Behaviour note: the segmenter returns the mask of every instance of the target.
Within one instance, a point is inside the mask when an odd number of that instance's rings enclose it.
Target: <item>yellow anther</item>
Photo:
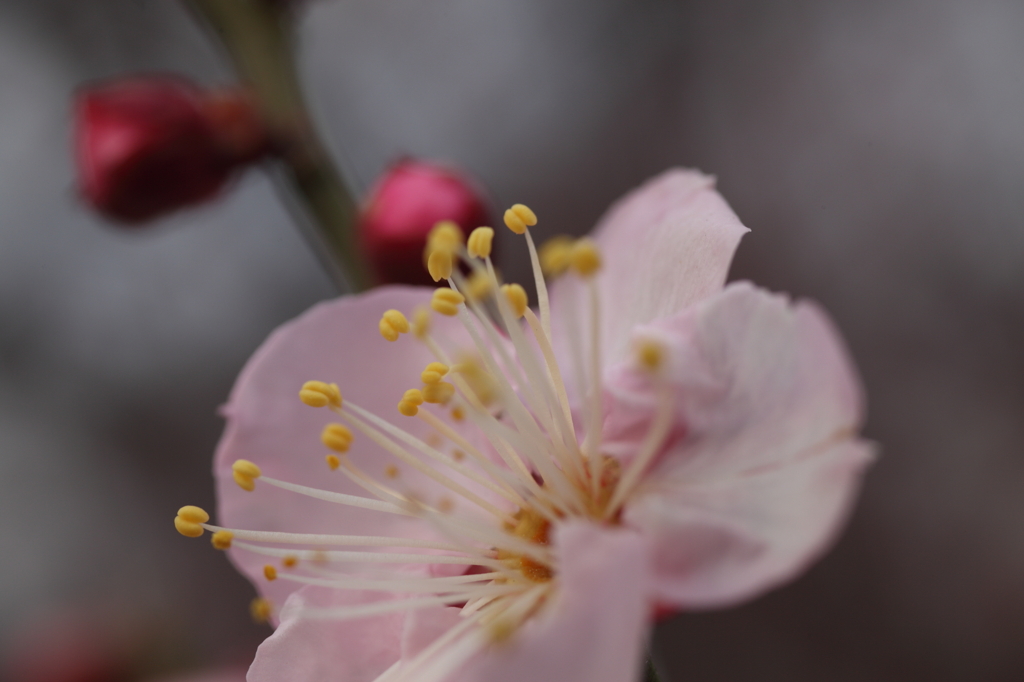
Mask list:
[[[425,402],[436,404],[445,404],[451,400],[455,393],[455,386],[447,382],[441,381],[437,383],[425,385],[422,390],[422,394]]]
[[[467,280],[466,289],[466,293],[470,300],[479,301],[489,296],[493,289],[493,281],[488,273],[479,271],[471,274]]]
[[[439,362],[430,362],[421,374],[421,379],[424,384],[430,384],[439,382],[449,371],[449,367]]]
[[[459,363],[452,367],[451,371],[460,374],[468,385],[472,392],[483,405],[490,405],[496,397],[496,387],[494,379],[485,369],[478,358],[471,355],[462,357]]]
[[[464,295],[454,290],[447,288],[440,288],[435,290],[432,297],[431,306],[434,311],[447,316],[455,316],[458,312],[458,306],[465,301]]]
[[[255,479],[261,475],[261,471],[258,466],[249,461],[239,459],[232,465],[233,477],[236,483],[243,489],[247,491],[253,491],[255,487]]]
[[[179,533],[187,537],[199,537],[204,534],[204,529],[201,524],[208,522],[210,517],[203,509],[192,505],[188,505],[179,509],[174,521],[175,527]]]
[[[588,277],[598,271],[601,266],[601,256],[594,242],[588,238],[581,238],[573,244],[570,254],[570,266],[579,276]]]
[[[462,408],[456,405],[451,411],[451,416],[454,421],[460,422],[464,420],[465,416],[464,412]]]
[[[450,251],[456,250],[464,243],[464,235],[460,227],[452,221],[445,220],[435,224],[428,235],[427,242],[428,253],[440,248]]]
[[[433,249],[430,253],[427,260],[427,270],[434,282],[437,282],[443,279],[447,280],[451,277],[454,263],[454,255],[452,251],[442,247]]]
[[[179,533],[185,536],[194,538],[203,535],[204,531],[203,527],[198,523],[188,521],[180,516],[176,516],[174,520],[175,527]]]
[[[430,330],[430,312],[428,308],[424,306],[420,306],[415,309],[412,327],[413,334],[419,339],[424,339]]]
[[[649,339],[644,339],[637,342],[635,348],[637,361],[642,368],[650,372],[656,372],[663,366],[665,358],[665,349],[661,344]]]
[[[507,227],[515,233],[520,234],[525,233],[527,228],[537,224],[537,218],[534,212],[526,206],[522,204],[515,204],[504,213],[504,221]]]
[[[341,407],[342,403],[341,395],[337,385],[319,381],[307,381],[303,386],[299,394],[301,400],[306,404],[313,407],[323,407],[329,404],[335,407]]]
[[[528,298],[526,293],[522,286],[516,283],[506,284],[501,286],[501,292],[505,295],[512,310],[516,317],[520,319],[524,315],[528,305]]]
[[[407,333],[410,329],[410,325],[404,314],[397,310],[392,309],[386,311],[383,315],[379,323],[379,331],[384,338],[389,341],[396,341],[401,333]]]
[[[250,605],[250,614],[253,620],[258,623],[264,623],[268,621],[272,613],[272,605],[266,598],[258,597],[253,599]]]
[[[411,417],[418,415],[418,406],[424,403],[424,397],[419,389],[409,389],[404,393],[402,398],[398,405],[399,412],[405,416]]]
[[[277,571],[275,567],[270,564],[265,565],[263,570],[265,578],[270,581],[276,580],[277,576]]]
[[[344,453],[348,451],[353,440],[353,435],[351,431],[347,426],[335,423],[331,423],[324,427],[321,436],[321,440],[324,445],[330,449],[340,453]]]
[[[478,227],[471,232],[468,239],[467,246],[467,251],[471,257],[486,258],[490,256],[492,249],[492,245],[494,234],[493,228],[489,227]]]
[[[399,471],[398,467],[392,464],[387,466],[384,471],[386,476],[391,479],[396,479],[399,475]]]
[[[209,514],[199,507],[191,505],[187,505],[178,510],[177,515],[187,522],[196,523],[204,523],[208,522],[210,518]]]
[[[339,457],[334,454],[329,454],[325,456],[325,460],[328,466],[332,471],[336,470],[340,467],[341,461]]]
[[[219,530],[212,534],[211,541],[213,547],[219,550],[228,550],[231,546],[234,535],[231,531],[223,530]]]
[[[284,567],[291,568],[297,565],[298,561],[297,557],[292,555],[288,555],[282,558],[282,564]]]
[[[573,239],[563,235],[551,238],[540,247],[538,255],[543,274],[549,277],[555,277],[564,273],[570,266],[570,256],[573,244]]]

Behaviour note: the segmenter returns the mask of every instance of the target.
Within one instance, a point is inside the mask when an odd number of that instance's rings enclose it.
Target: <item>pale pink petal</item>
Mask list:
[[[784,467],[689,487],[682,484],[640,496],[626,508],[625,523],[642,529],[653,545],[653,581],[656,595],[662,604],[685,609],[729,606],[754,597],[800,574],[829,547],[852,507],[860,474],[873,457],[872,447],[864,441],[845,441],[830,445]]]
[[[420,537],[430,529],[422,522],[406,517],[327,503],[258,483],[254,492],[243,492],[232,480],[231,463],[240,458],[255,462],[267,476],[313,487],[370,497],[339,471],[329,471],[324,458],[328,451],[319,440],[322,429],[327,423],[340,420],[326,409],[309,408],[297,398],[302,383],[313,378],[339,384],[343,397],[424,439],[430,429],[419,419],[400,416],[396,407],[405,389],[420,385],[419,374],[434,357],[410,334],[390,343],[380,336],[377,325],[384,310],[395,308],[410,316],[415,307],[429,302],[431,288],[388,287],[318,305],[275,331],[247,363],[222,411],[228,422],[215,459],[219,506],[218,523],[235,528],[274,531]],[[387,482],[401,490],[412,490],[429,501],[441,495],[438,487],[357,432],[349,457],[364,471],[383,482],[385,466],[396,463],[402,473],[397,482]],[[229,551],[235,563],[273,603],[280,604],[295,587],[294,583],[264,581],[261,569],[268,559],[236,548]],[[434,315],[437,332],[459,339],[454,320]]]
[[[714,179],[692,170],[672,169],[651,179],[616,202],[599,222],[592,235],[601,249],[604,263],[597,280],[600,294],[602,351],[605,366],[620,360],[627,351],[630,331],[634,326],[672,315],[722,290],[738,240],[748,231],[714,188]],[[564,326],[569,315],[589,319],[588,297],[576,277],[567,275],[553,285],[552,306],[560,357],[570,358]]]
[[[248,682],[367,682],[373,680],[399,660],[404,614],[398,613],[345,621],[336,621],[301,618],[298,612],[309,605],[321,607],[359,605],[396,597],[389,593],[305,587],[290,596],[280,616],[280,625],[272,635],[260,645],[247,677]]]
[[[549,680],[560,682],[628,682],[639,679],[650,611],[648,549],[644,540],[636,533],[601,527],[582,521],[571,521],[556,528],[554,541],[559,560],[558,591],[542,613],[524,625],[509,641],[493,646],[468,664],[455,678],[459,682],[516,682]]]
[[[676,404],[676,430],[665,451],[627,505],[626,521],[654,537],[659,596],[678,606],[708,606],[736,601],[778,584],[806,565],[833,537],[856,490],[863,467],[870,459],[870,447],[854,440],[862,420],[862,396],[858,380],[840,340],[825,315],[814,304],[790,302],[741,282],[674,318],[656,321],[636,334],[661,341],[668,350],[666,373]],[[618,453],[635,453],[653,415],[656,394],[650,380],[624,364],[609,373],[609,448]]]
[[[802,301],[792,305],[786,297],[740,282],[686,314],[651,325],[678,339],[669,370],[677,390],[680,416],[689,438],[664,461],[660,473],[688,479],[714,479],[788,462],[833,439],[853,437],[862,425],[864,409],[862,388],[844,344],[825,313],[814,303]]]
[[[439,637],[461,622],[460,609],[447,606],[437,606],[410,611],[406,616],[401,641],[401,653],[403,660],[407,661],[411,660]]]

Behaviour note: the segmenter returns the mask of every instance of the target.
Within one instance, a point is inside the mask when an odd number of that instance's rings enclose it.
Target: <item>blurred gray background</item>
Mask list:
[[[871,408],[867,434],[884,445],[849,529],[833,552],[798,582],[739,609],[675,617],[659,626],[655,646],[670,681],[869,681],[1024,680],[1024,33],[1024,3],[993,0],[804,0],[798,1],[542,0],[336,0],[310,3],[302,28],[302,68],[316,112],[346,172],[362,188],[396,155],[407,153],[453,161],[482,178],[499,206],[522,200],[539,212],[542,233],[584,233],[615,197],[671,164],[694,166],[718,176],[721,191],[752,231],[742,243],[732,275],[823,302],[844,331],[865,379]],[[218,53],[177,3],[164,0],[5,0],[0,3],[0,564],[0,637],[10,650],[46,614],[75,613],[96,627],[155,633],[181,665],[247,661],[268,630],[248,621],[250,588],[206,542],[187,542],[169,523],[183,502],[212,506],[211,456],[221,425],[214,412],[244,362],[269,331],[333,291],[260,172],[250,172],[219,202],[130,234],[111,227],[77,203],[70,155],[69,96],[80,82],[129,71],[174,69],[213,85],[231,77]],[[522,280],[524,255],[506,247],[506,271]]]

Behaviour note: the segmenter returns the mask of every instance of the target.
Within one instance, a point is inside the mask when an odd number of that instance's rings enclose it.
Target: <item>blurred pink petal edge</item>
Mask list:
[[[720,607],[750,599],[796,576],[829,547],[853,505],[863,470],[873,458],[873,446],[857,437],[864,415],[862,390],[844,344],[824,312],[811,302],[793,302],[744,282],[724,286],[730,262],[745,229],[716,190],[712,179],[690,170],[669,170],[630,193],[611,208],[593,233],[605,263],[595,283],[601,302],[602,450],[626,471],[658,419],[658,405],[671,405],[671,426],[613,523],[569,517],[554,524],[550,547],[557,570],[543,601],[506,641],[473,644],[474,630],[443,650],[448,666],[420,666],[427,678],[452,681],[547,679],[586,682],[637,680],[654,611]],[[344,396],[422,439],[428,429],[417,419],[398,420],[394,404],[433,356],[420,344],[382,342],[376,328],[383,310],[409,310],[430,300],[430,289],[388,287],[319,305],[274,332],[245,367],[223,411],[229,423],[216,455],[220,524],[231,528],[429,538],[435,534],[416,519],[341,508],[267,487],[246,494],[232,482],[231,465],[239,457],[258,463],[269,475],[305,485],[327,488],[319,436],[325,417],[296,400],[297,387],[310,378],[338,381]],[[459,623],[458,608],[436,606],[340,622],[301,618],[302,608],[362,604],[410,596],[310,586],[261,578],[265,558],[233,547],[230,558],[279,609],[279,628],[260,648],[248,676],[250,682],[402,679],[402,666]],[[554,351],[565,374],[573,416],[586,412],[585,399],[573,392],[573,357],[564,340],[567,324],[589,328],[585,286],[566,276],[550,288]],[[665,350],[663,375],[656,381],[639,367],[631,351],[647,341]],[[350,455],[365,468],[380,467],[377,451],[362,437]],[[455,320],[441,317],[434,328],[458,337]],[[353,494],[363,493],[345,481],[328,487]]]

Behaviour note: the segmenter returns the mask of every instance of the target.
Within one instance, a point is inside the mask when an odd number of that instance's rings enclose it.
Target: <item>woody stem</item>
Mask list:
[[[360,256],[355,236],[355,203],[316,133],[307,109],[296,70],[291,3],[278,0],[185,0],[195,13],[211,28],[232,59],[239,77],[250,89],[275,140],[278,154],[274,175],[289,207],[300,215],[298,221],[331,277],[342,290],[360,291],[370,286],[369,275]]]

